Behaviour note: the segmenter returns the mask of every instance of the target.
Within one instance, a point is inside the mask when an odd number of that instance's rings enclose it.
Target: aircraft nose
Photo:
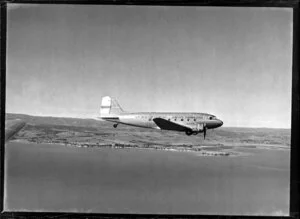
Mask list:
[[[221,127],[223,125],[223,121],[219,119],[217,120],[218,122],[218,127]]]

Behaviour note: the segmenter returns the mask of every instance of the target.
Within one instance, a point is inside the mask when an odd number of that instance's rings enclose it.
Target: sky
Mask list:
[[[8,4],[6,96],[6,113],[21,113],[30,115],[93,118],[98,116],[102,97],[108,95],[116,98],[123,109],[135,112],[200,112],[214,114],[224,122],[224,126],[245,127],[291,128],[292,44],[292,9],[280,8],[184,7],[152,6],[82,5],[60,5]]]

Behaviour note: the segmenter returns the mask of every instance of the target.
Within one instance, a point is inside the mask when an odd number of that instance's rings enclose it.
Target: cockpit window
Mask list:
[[[209,116],[209,120],[216,119],[216,117],[214,116]]]

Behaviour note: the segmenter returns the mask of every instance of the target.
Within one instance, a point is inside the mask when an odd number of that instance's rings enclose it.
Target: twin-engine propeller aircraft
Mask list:
[[[203,133],[205,138],[207,129],[212,129],[217,128],[223,125],[222,121],[218,119],[213,115],[205,113],[169,113],[147,112],[139,112],[135,113],[125,112],[119,105],[116,100],[108,96],[102,98],[100,113],[100,118],[107,121],[115,123],[112,127],[117,128],[118,124],[122,124],[139,127],[167,130],[181,131],[186,133],[189,137],[191,134],[196,135],[199,133]]]

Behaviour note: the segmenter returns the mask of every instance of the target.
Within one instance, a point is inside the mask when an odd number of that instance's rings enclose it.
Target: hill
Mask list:
[[[52,140],[65,139],[77,141],[100,142],[110,142],[126,144],[159,145],[167,145],[172,146],[176,145],[195,146],[203,145],[210,146],[223,146],[228,145],[232,146],[245,145],[260,145],[281,146],[290,147],[290,129],[255,128],[222,127],[214,130],[208,130],[207,137],[204,141],[202,133],[195,136],[186,136],[185,133],[179,132],[140,128],[123,125],[119,125],[117,129],[112,127],[112,123],[104,121],[100,121],[92,119],[69,118],[55,117],[49,117],[33,116],[21,114],[16,114],[6,113],[6,119],[21,119],[27,123],[27,125],[22,134],[27,134],[27,137],[34,136],[43,139],[51,137]]]

